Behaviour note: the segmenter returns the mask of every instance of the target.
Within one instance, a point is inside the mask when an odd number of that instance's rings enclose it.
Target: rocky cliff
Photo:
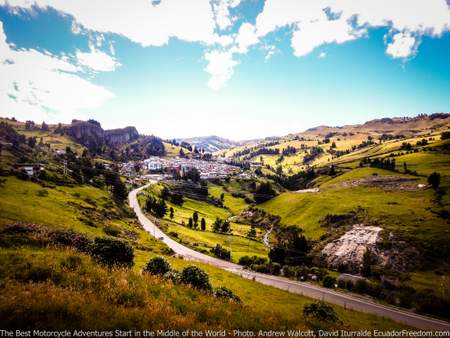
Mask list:
[[[131,127],[109,130],[105,130],[101,127],[100,123],[94,120],[83,121],[79,120],[72,120],[72,123],[64,128],[65,133],[73,138],[78,142],[93,151],[99,151],[104,146],[116,146],[128,143],[138,139],[139,134],[135,127]]]

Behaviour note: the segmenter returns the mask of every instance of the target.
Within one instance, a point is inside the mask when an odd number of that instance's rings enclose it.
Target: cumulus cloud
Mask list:
[[[1,114],[7,116],[14,116],[20,119],[30,119],[52,121],[63,119],[67,120],[75,116],[79,116],[83,110],[99,107],[114,96],[111,92],[86,80],[79,76],[81,69],[66,57],[58,57],[46,52],[42,52],[32,49],[18,49],[8,44],[2,22],[0,22],[0,100]]]
[[[259,40],[256,34],[256,30],[254,26],[249,23],[244,23],[240,26],[236,39],[237,48],[236,51],[240,53],[246,53],[250,47],[258,43],[260,41]]]
[[[85,0],[70,1],[64,0],[0,0],[0,5],[8,5],[13,11],[19,8],[32,10],[33,6],[44,8],[51,7],[62,13],[73,16],[74,20],[72,31],[78,33],[85,29],[94,32],[119,34],[143,46],[163,46],[173,37],[190,42],[199,42],[206,45],[205,59],[208,64],[205,69],[211,76],[209,83],[210,88],[218,89],[230,78],[238,61],[234,59],[248,52],[250,48],[257,45],[263,46],[269,41],[269,34],[286,27],[291,33],[290,42],[295,56],[303,57],[324,44],[340,44],[366,36],[369,29],[373,27],[386,27],[393,39],[386,44],[386,53],[393,58],[409,58],[417,52],[421,36],[428,35],[436,37],[450,30],[450,12],[447,0],[353,0],[265,0],[263,10],[257,15],[255,23],[243,22],[237,30],[232,29],[238,20],[232,15],[232,9],[239,5],[240,0],[197,0],[193,1],[163,0],[155,4],[148,0],[135,0],[131,2],[100,0],[93,1]],[[117,67],[112,58],[101,68],[97,62],[101,57],[108,57],[92,51],[90,55],[77,55],[79,62],[94,69],[107,70]],[[266,52],[266,59],[270,58],[276,50]]]
[[[240,1],[238,0],[213,0],[212,3],[213,10],[215,17],[216,23],[219,29],[224,30],[232,26],[234,18],[232,18],[230,13],[230,9],[239,5]]]
[[[77,49],[76,56],[79,64],[88,68],[95,71],[106,72],[114,71],[120,64],[113,58],[109,55],[99,50],[98,50],[91,46],[90,52],[82,52]]]
[[[398,33],[393,36],[392,42],[388,43],[386,53],[390,55],[394,58],[405,58],[409,57],[415,53],[416,45],[416,40],[408,31],[403,33]]]
[[[326,58],[327,54],[325,52],[321,52],[318,57],[321,59],[322,59]]]
[[[234,67],[239,63],[233,59],[233,54],[229,51],[218,51],[214,50],[205,54],[205,58],[208,64],[204,70],[211,75],[208,85],[211,89],[216,90],[220,89],[230,79],[234,72]]]
[[[31,10],[35,6],[42,8],[50,7],[63,13],[73,16],[77,23],[86,29],[99,32],[119,34],[143,46],[160,46],[166,44],[171,37],[191,42],[214,43],[216,39],[214,14],[210,2],[206,0],[185,1],[173,0],[164,0],[154,6],[150,0],[119,1],[101,0],[92,1],[88,0],[69,1],[65,0],[0,0],[0,5],[7,5]]]
[[[294,51],[294,55],[300,57],[308,54],[321,45],[329,43],[336,43],[338,44],[355,39],[360,36],[361,36],[362,32],[355,29],[352,26],[348,21],[342,20],[322,20],[310,22],[302,22],[298,24],[292,36],[291,45]]]

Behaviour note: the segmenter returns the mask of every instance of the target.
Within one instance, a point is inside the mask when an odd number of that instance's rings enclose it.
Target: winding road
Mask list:
[[[254,281],[293,293],[335,304],[346,308],[387,318],[421,329],[432,330],[450,331],[450,323],[429,317],[416,314],[396,307],[383,305],[353,294],[346,294],[329,289],[307,283],[290,280],[286,278],[263,274],[243,269],[242,266],[206,255],[191,249],[173,240],[163,232],[151,221],[145,216],[139,205],[137,197],[138,192],[153,183],[150,183],[134,190],[129,193],[129,203],[135,212],[140,222],[146,231],[155,237],[161,240],[177,254],[188,260],[198,261],[212,265]]]

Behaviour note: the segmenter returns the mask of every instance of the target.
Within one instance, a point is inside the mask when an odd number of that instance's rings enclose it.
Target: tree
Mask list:
[[[220,198],[221,202],[224,202],[224,197],[225,197],[224,193],[221,193]]]
[[[91,252],[92,256],[102,263],[111,266],[121,266],[130,267],[133,265],[134,253],[133,249],[129,242],[124,241],[110,238],[105,238],[97,237],[94,241]]]
[[[270,182],[264,182],[260,184],[259,184],[256,189],[254,193],[254,199],[257,203],[261,203],[269,200],[275,196],[276,196],[276,193],[272,186]]]
[[[113,183],[113,187],[112,189],[113,195],[118,201],[123,202],[127,197],[127,190],[125,185],[120,178],[120,177],[117,173],[116,175]]]
[[[337,315],[333,307],[323,302],[317,302],[313,303],[310,303],[305,305],[303,309],[303,313],[305,317],[311,317],[318,320],[323,321],[336,322],[339,320]]]
[[[193,219],[190,217],[188,221],[188,227],[191,228],[193,227]]]
[[[231,254],[230,251],[224,248],[219,244],[217,244],[212,250],[211,248],[211,253],[213,253],[213,255],[221,259],[227,260],[228,262],[231,258]]]
[[[441,179],[441,175],[439,173],[435,172],[431,173],[428,178],[428,183],[435,189],[437,189],[439,187]]]
[[[198,212],[196,211],[194,211],[192,219],[193,219],[194,227],[197,228],[198,224],[198,218],[199,220]]]
[[[222,228],[222,220],[218,218],[217,217],[213,224],[213,232],[220,232]]]
[[[329,275],[328,275],[326,276],[325,276],[322,282],[322,285],[327,288],[334,288],[334,287],[336,283],[336,278],[333,277]]]
[[[174,211],[173,207],[170,207],[170,211],[169,209],[170,215],[169,214],[171,220],[172,218],[173,220],[174,215]]]
[[[148,262],[143,271],[154,275],[163,275],[171,270],[171,267],[169,263],[162,257],[154,257]]]
[[[284,265],[284,263],[286,256],[286,251],[284,248],[280,247],[275,247],[270,249],[268,256],[269,258],[272,262],[280,263],[278,264]]]
[[[230,232],[230,222],[226,220],[225,219],[222,223],[221,231],[222,233],[226,233]]]
[[[44,131],[48,131],[49,129],[48,125],[44,122],[46,121],[42,122],[41,130]]]
[[[254,225],[252,225],[250,230],[249,231],[247,235],[247,237],[251,239],[255,239],[256,237],[256,229]]]
[[[206,230],[206,222],[204,218],[202,218],[201,221],[201,230],[204,231]]]
[[[183,269],[181,273],[180,279],[182,283],[191,285],[192,287],[203,290],[211,290],[212,288],[210,283],[208,274],[201,269],[195,266],[188,266]]]
[[[403,164],[404,173],[407,174],[408,172],[407,165],[405,161]]]

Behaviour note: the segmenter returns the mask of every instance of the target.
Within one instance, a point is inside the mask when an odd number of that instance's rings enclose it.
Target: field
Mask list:
[[[158,242],[148,235],[134,219],[124,216],[122,210],[116,206],[109,192],[90,186],[78,186],[72,187],[56,186],[52,188],[45,188],[33,182],[20,180],[14,177],[8,177],[0,186],[0,192],[3,197],[0,201],[0,226],[17,222],[41,224],[56,229],[69,229],[87,234],[91,236],[98,236],[105,235],[105,229],[112,228],[117,229],[122,232],[124,236],[136,237],[139,244],[157,246]]]
[[[256,240],[246,238],[251,227],[248,225],[231,222],[231,233],[226,234],[217,233],[213,232],[213,224],[217,217],[221,219],[227,219],[234,214],[230,210],[240,211],[244,208],[245,204],[239,204],[238,201],[243,199],[233,197],[228,192],[224,200],[225,207],[232,206],[228,208],[230,209],[217,207],[204,201],[195,200],[190,198],[185,198],[182,207],[166,201],[168,208],[174,209],[174,215],[171,220],[169,212],[163,219],[163,223],[167,228],[166,233],[176,233],[179,239],[182,243],[201,251],[209,253],[210,249],[219,244],[231,252],[231,257],[233,261],[237,262],[241,256],[252,255],[267,257],[268,249],[261,241],[263,233],[262,229],[257,229],[257,233]],[[206,231],[201,231],[199,225],[197,229],[191,229],[186,226],[196,210],[199,216],[199,221],[204,218],[206,222]],[[154,195],[160,191],[161,187],[157,185],[149,188],[147,192]],[[222,191],[220,186],[213,186],[211,194],[213,196]],[[141,205],[145,204],[145,198],[141,197]]]

